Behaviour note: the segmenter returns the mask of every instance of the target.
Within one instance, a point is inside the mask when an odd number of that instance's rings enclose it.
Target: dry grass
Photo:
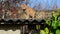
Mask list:
[[[35,13],[37,14],[35,19],[44,19],[48,17],[49,19],[51,16],[52,10],[51,12],[47,12],[45,13],[44,11],[40,11]],[[20,18],[25,19],[26,19],[27,15],[25,14],[21,14]],[[58,15],[57,11],[56,13],[55,11],[56,15]],[[29,19],[30,19],[30,18],[29,17]]]
[[[43,11],[39,11],[39,13],[37,10],[36,14],[36,18],[34,19],[44,19],[48,17],[50,18],[51,16],[52,11],[45,11],[47,12]],[[27,17],[26,13],[24,13],[24,12],[20,14],[18,13],[22,12],[22,10],[16,13],[17,15],[16,16],[20,19],[26,19]],[[56,15],[58,15],[57,11],[56,13],[55,11]],[[9,16],[8,14],[7,18]],[[13,15],[12,16],[14,19]],[[30,19],[29,17],[28,19]]]

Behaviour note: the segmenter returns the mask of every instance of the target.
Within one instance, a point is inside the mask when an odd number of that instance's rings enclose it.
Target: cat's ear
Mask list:
[[[22,9],[26,9],[28,7],[24,4],[20,4],[22,5],[20,6]]]

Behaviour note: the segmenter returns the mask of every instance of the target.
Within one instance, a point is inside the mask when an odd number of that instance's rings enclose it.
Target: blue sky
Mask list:
[[[45,6],[48,7],[47,10],[49,8],[50,10],[50,7],[55,3],[51,1],[55,1],[56,0],[29,0],[30,4],[29,2],[28,6],[34,8],[32,7],[39,5],[37,4],[41,3],[43,8],[45,8]],[[58,0],[56,1],[57,3],[58,8],[60,8],[60,0]],[[20,6],[19,3],[16,5]],[[47,3],[45,2],[48,1]],[[1,3],[1,0],[0,1]],[[46,6],[46,4],[47,4],[47,5]]]
[[[47,0],[30,0],[30,2],[31,4],[27,6],[34,7],[34,5],[38,6],[36,5],[41,2],[42,3],[42,7],[45,7],[45,4],[47,6],[45,3]],[[55,3],[53,2],[52,1],[52,0],[48,0],[48,3],[47,2],[49,8],[51,6]],[[57,0],[57,5],[59,9],[60,7],[60,0]],[[56,0],[53,0],[54,1]]]
[[[60,0],[58,0],[58,2],[57,2],[59,9],[60,7]]]

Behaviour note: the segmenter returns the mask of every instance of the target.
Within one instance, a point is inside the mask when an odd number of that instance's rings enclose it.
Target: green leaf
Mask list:
[[[37,30],[40,29],[40,25],[36,25],[36,28]]]
[[[46,34],[50,33],[49,32],[49,30],[46,26],[45,30]]]
[[[59,26],[60,26],[60,21],[58,20],[57,19],[56,25]]]
[[[47,18],[46,21],[46,25],[47,23],[50,27],[51,20],[50,22],[50,19]]]
[[[60,26],[60,21],[58,21],[58,26]]]
[[[56,14],[53,12],[52,15],[52,26],[55,30],[58,26],[58,22]]]
[[[45,31],[44,30],[40,30],[40,34],[45,34]]]
[[[55,30],[56,29],[58,25],[57,20],[56,22],[54,21],[52,22],[52,26]]]
[[[60,7],[58,10],[59,16],[60,14]]]
[[[56,34],[60,34],[60,30],[56,30]]]
[[[54,33],[49,33],[52,34]]]

